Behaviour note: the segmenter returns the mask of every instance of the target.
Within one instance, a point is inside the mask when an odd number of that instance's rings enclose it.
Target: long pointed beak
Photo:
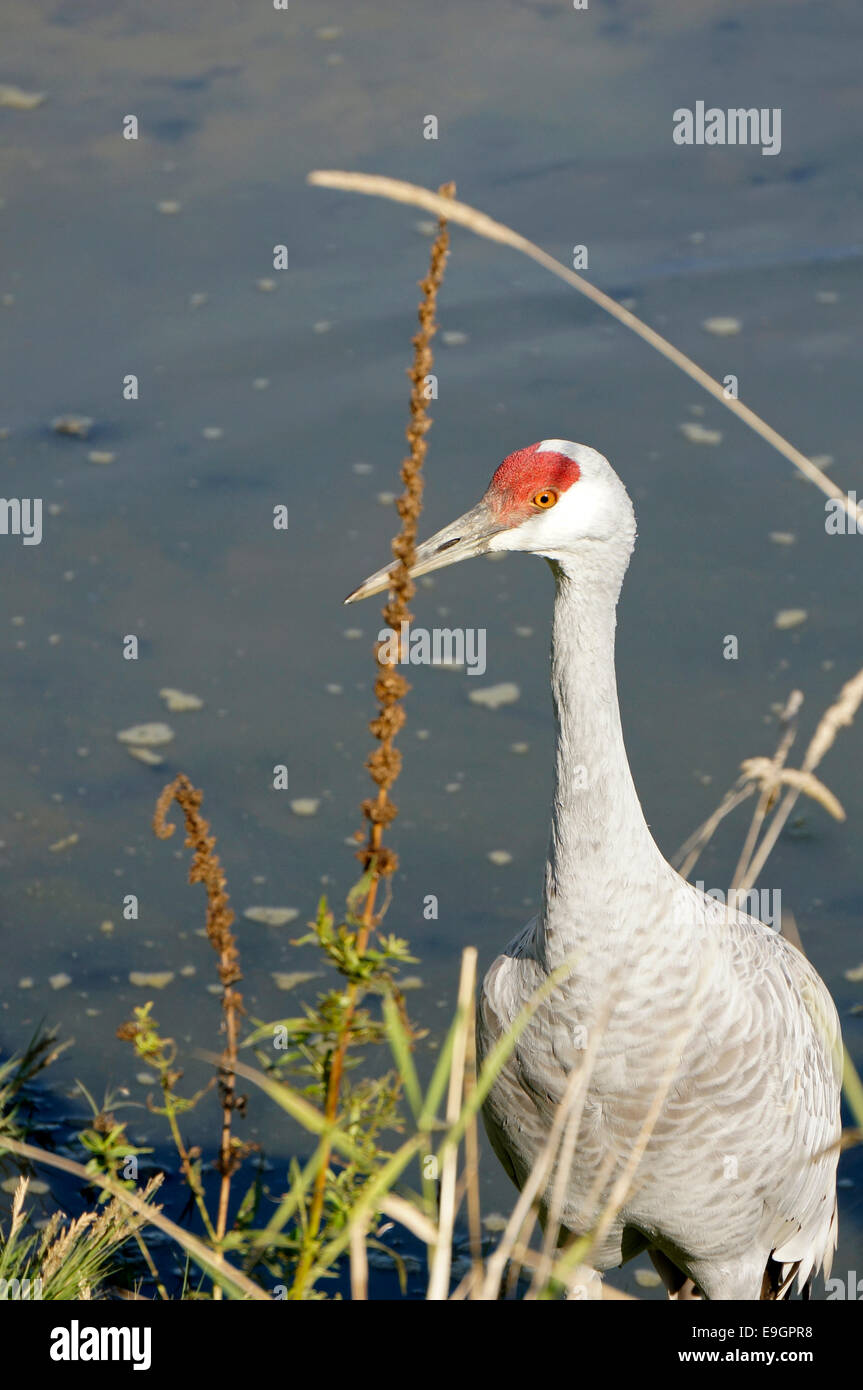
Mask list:
[[[498,519],[484,498],[476,506],[417,547],[414,563],[410,570],[411,577],[416,577],[432,571],[487,552],[492,538],[507,527]],[[396,562],[392,562],[370,576],[344,600],[349,603],[377,594],[388,588]]]

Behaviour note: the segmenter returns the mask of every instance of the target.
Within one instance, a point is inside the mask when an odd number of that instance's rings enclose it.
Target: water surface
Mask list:
[[[388,556],[395,512],[377,499],[398,486],[415,304],[430,242],[412,209],[306,187],[311,167],[362,168],[434,186],[453,177],[461,196],[568,261],[576,243],[589,247],[589,275],[720,377],[733,371],[746,401],[850,488],[859,477],[860,281],[859,13],[849,5],[608,3],[578,14],[562,4],[296,5],[284,14],[234,4],[8,3],[0,79],[47,96],[33,111],[0,109],[3,244],[0,439],[4,495],[42,495],[47,512],[40,547],[2,538],[3,985],[0,1045],[13,1050],[44,1017],[76,1040],[51,1077],[60,1110],[75,1080],[147,1094],[114,1030],[148,994],[128,984],[130,970],[174,970],[155,1012],[182,1045],[214,1042],[219,1013],[202,925],[201,889],[187,889],[181,844],[155,842],[149,827],[156,792],[179,769],[203,787],[237,907],[289,904],[308,916],[323,888],[339,903],[357,873],[348,845],[365,794],[376,604],[342,610],[341,597]],[[503,455],[540,437],[575,437],[609,455],[635,498],[641,535],[619,610],[619,682],[629,756],[652,830],[668,855],[713,808],[745,757],[773,751],[777,706],[795,686],[805,691],[804,733],[861,663],[860,537],[826,537],[821,496],[765,445],[649,349],[534,265],[457,229],[440,308],[442,329],[465,340],[437,348],[440,389],[427,473],[425,534],[472,505]],[[410,996],[414,1016],[438,1038],[453,1006],[460,948],[477,944],[483,969],[538,903],[553,769],[547,650],[552,590],[546,566],[522,556],[436,575],[416,600],[418,622],[487,629],[486,677],[415,668],[393,842],[402,860],[388,926],[413,941],[425,989]],[[806,948],[834,993],[857,1065],[863,1054],[860,987],[843,974],[861,961],[861,727],[846,731],[821,770],[848,813],[841,826],[808,804],[771,859],[766,883],[795,912]],[[782,154],[674,146],[671,113],[696,102],[782,108]],[[248,1008],[262,1018],[287,1010],[271,972],[313,967],[290,934],[239,919]],[[844,1157],[839,1272],[863,1259],[860,1149]],[[114,736],[129,725],[165,717],[177,733],[161,769],[135,763]],[[697,870],[708,886],[726,886],[747,824],[737,819],[713,843]],[[279,1165],[296,1140],[257,1099],[247,1126]],[[471,687],[516,680],[519,702],[491,714],[467,700]],[[510,1188],[489,1154],[483,1173],[486,1209],[509,1209]],[[157,692],[169,685],[201,696],[202,712],[167,715]],[[49,422],[67,411],[93,417],[89,439],[56,436]],[[688,420],[722,432],[719,445],[692,444],[679,427]],[[740,334],[718,338],[701,325],[716,314],[740,318]],[[805,607],[805,625],[777,632],[775,613]],[[213,1111],[201,1111],[189,1134],[213,1144]],[[317,816],[292,815],[292,797],[320,799]],[[272,791],[272,768],[288,765],[289,794]],[[123,895],[139,896],[139,921],[123,921]],[[276,503],[291,511],[286,535],[270,525]],[[289,247],[289,271],[271,269],[275,244]],[[140,139],[121,139],[126,114],[139,115]],[[139,376],[139,400],[122,399],[125,374]],[[439,116],[439,140],[421,138],[427,113]],[[125,635],[139,636],[139,660],[122,659]],[[721,658],[727,633],[739,637],[739,660]],[[423,920],[426,894],[439,896],[439,920]],[[631,1267],[614,1282],[636,1289]]]

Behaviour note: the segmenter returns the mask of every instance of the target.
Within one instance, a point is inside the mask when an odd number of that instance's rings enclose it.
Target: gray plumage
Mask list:
[[[589,929],[605,928],[593,951],[579,935],[573,976],[540,1006],[490,1094],[483,1116],[494,1150],[519,1188],[540,1152],[572,1068],[579,1066],[602,1001],[612,1005],[593,1064],[561,1220],[569,1232],[587,1233],[605,1205],[617,1167],[589,1202],[599,1167],[610,1152],[624,1162],[671,1062],[676,1072],[628,1197],[592,1262],[598,1270],[607,1270],[649,1247],[661,1252],[711,1299],[760,1298],[769,1258],[781,1265],[782,1285],[797,1266],[802,1283],[822,1265],[828,1274],[836,1237],[835,1174],[838,1151],[838,1020],[826,989],[803,955],[771,929],[745,916],[732,916],[669,872],[631,892],[627,908],[593,914]],[[480,1057],[499,1039],[557,961],[560,939],[552,946],[540,919],[535,919],[494,963],[483,982],[478,1019]],[[687,1024],[690,1001],[702,996],[694,1024]],[[676,897],[677,913],[651,904]]]
[[[614,669],[615,604],[636,531],[629,498],[607,462],[594,455],[587,466],[607,488],[614,524],[573,544],[573,555],[551,559],[556,585],[551,680],[557,724],[557,766],[551,837],[542,910],[494,962],[482,985],[478,1019],[479,1056],[485,1056],[551,971],[573,956],[573,973],[537,1011],[491,1093],[483,1117],[496,1154],[519,1187],[541,1149],[571,1071],[580,1064],[593,1029],[601,1027],[561,1220],[568,1232],[587,1233],[595,1223],[671,1063],[676,1069],[629,1196],[592,1263],[606,1271],[645,1248],[660,1252],[657,1267],[682,1271],[710,1299],[760,1299],[770,1259],[780,1266],[776,1282],[786,1289],[796,1268],[801,1285],[822,1266],[828,1274],[837,1232],[835,1191],[841,1071],[838,1017],[828,991],[806,958],[775,930],[704,895],[669,867],[650,835],[629,770],[620,725]],[[611,1154],[618,1160],[611,1176],[590,1201],[599,1166]]]
[[[704,895],[669,867],[649,832],[631,776],[620,726],[614,664],[616,604],[635,538],[635,517],[624,487],[606,459],[586,446],[550,439],[506,458],[477,506],[416,549],[415,575],[491,550],[521,550],[546,557],[556,584],[552,647],[552,689],[557,725],[556,775],[550,840],[541,911],[493,963],[482,985],[477,1022],[478,1052],[484,1058],[553,970],[568,964],[569,974],[540,1005],[488,1096],[483,1115],[491,1143],[509,1175],[521,1187],[542,1149],[573,1072],[589,1064],[589,1078],[561,1214],[563,1230],[582,1235],[593,1230],[659,1096],[662,1102],[623,1205],[592,1257],[587,1296],[597,1297],[598,1275],[647,1248],[673,1297],[696,1290],[711,1300],[786,1296],[796,1273],[802,1288],[820,1268],[828,1274],[837,1236],[836,1180],[840,1127],[841,1047],[838,1018],[828,991],[806,958],[773,929]],[[385,589],[391,574],[386,566],[353,592],[351,600]],[[547,1210],[551,1187],[539,1195]]]

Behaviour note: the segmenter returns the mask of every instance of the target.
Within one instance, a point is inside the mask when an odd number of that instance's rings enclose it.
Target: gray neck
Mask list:
[[[603,944],[606,929],[619,931],[627,925],[618,918],[628,898],[627,887],[652,882],[665,864],[646,824],[627,760],[620,721],[614,662],[616,603],[629,554],[607,556],[601,549],[586,556],[586,564],[567,566],[551,561],[556,584],[552,645],[552,690],[557,728],[556,773],[551,832],[539,929],[547,956],[558,959],[588,942]]]

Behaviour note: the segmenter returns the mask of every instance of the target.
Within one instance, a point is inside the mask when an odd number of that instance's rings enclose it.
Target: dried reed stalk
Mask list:
[[[432,245],[429,272],[420,285],[423,294],[418,308],[419,330],[413,339],[413,360],[411,368],[410,419],[406,429],[409,451],[400,468],[404,491],[396,503],[402,526],[391,547],[398,562],[391,576],[389,598],[382,612],[388,626],[399,634],[399,655],[401,659],[401,623],[413,619],[407,605],[415,590],[409,571],[414,559],[423,488],[422,469],[427,450],[426,435],[431,426],[424,386],[433,364],[431,340],[437,330],[436,315],[437,297],[445,270],[449,241],[445,212],[455,190],[454,183],[441,186],[441,211],[438,234]],[[379,880],[390,877],[398,867],[397,855],[382,843],[383,832],[399,813],[388,793],[401,771],[402,758],[393,741],[407,718],[401,702],[410,688],[406,679],[381,657],[382,642],[374,647],[378,672],[374,688],[380,709],[368,726],[379,745],[368,757],[366,767],[378,788],[377,795],[362,802],[362,811],[368,826],[367,842],[357,855],[371,878],[357,937],[357,953],[365,952],[371,930],[377,923],[375,908]],[[348,987],[348,1003],[330,1067],[324,1114],[330,1123],[335,1123],[345,1059],[357,1000],[357,989],[353,982]],[[320,1227],[330,1152],[327,1142],[316,1177],[309,1214],[308,1234],[314,1239]],[[312,1244],[308,1240],[298,1268],[295,1289],[300,1291],[311,1266]]]
[[[368,1297],[368,1262],[365,1239],[366,1233],[365,1225],[359,1223],[351,1227],[349,1248],[350,1254],[350,1271],[351,1297],[352,1301],[366,1301]]]
[[[183,813],[186,831],[185,845],[194,851],[189,871],[189,883],[203,883],[207,897],[206,934],[219,959],[218,971],[222,987],[222,1002],[226,1040],[218,1075],[222,1114],[220,1146],[216,1167],[221,1177],[215,1234],[220,1243],[226,1234],[232,1175],[240,1165],[244,1148],[232,1137],[232,1115],[244,1102],[236,1096],[236,1072],[239,1020],[243,1012],[242,995],[233,987],[242,979],[238,948],[231,928],[236,915],[229,906],[226,877],[215,849],[216,839],[210,835],[210,825],[200,812],[203,795],[183,773],[164,788],[157,801],[153,823],[154,833],[163,840],[173,835],[175,826],[166,819],[171,804],[176,801]],[[213,1297],[221,1298],[221,1289],[216,1285]]]
[[[797,718],[804,699],[802,692],[794,690],[788,698],[780,720],[785,730],[771,762],[770,774],[762,781],[760,794],[740,856],[731,881],[732,888],[737,888],[744,869],[750,860],[762,828],[763,822],[775,795],[776,777],[784,766],[797,732]]]
[[[452,1242],[456,1209],[456,1184],[458,1160],[458,1147],[452,1144],[444,1152],[442,1162],[437,1240],[433,1252],[427,1295],[428,1301],[439,1301],[447,1298],[451,1264]],[[464,1097],[464,1085],[469,1033],[473,1022],[472,1007],[476,984],[477,950],[473,946],[463,949],[457,1001],[460,1022],[455,1034],[450,1069],[446,1113],[447,1124],[454,1125],[461,1111]]]
[[[825,711],[809,744],[799,772],[793,779],[786,773],[783,779],[791,784],[767,828],[759,846],[741,872],[739,887],[744,892],[756,882],[801,792],[814,796],[829,810],[840,819],[844,819],[844,812],[836,800],[811,773],[832,746],[840,729],[851,725],[863,700],[863,668],[843,686],[836,701]],[[828,798],[825,802],[824,791]]]
[[[431,426],[425,387],[433,364],[431,341],[437,330],[436,305],[448,254],[449,236],[444,215],[440,215],[439,231],[432,247],[428,276],[419,283],[423,293],[418,309],[419,331],[412,340],[414,352],[411,369],[410,418],[406,431],[410,451],[400,467],[404,491],[396,503],[402,526],[391,547],[397,562],[391,576],[388,600],[382,611],[388,627],[399,635],[399,662],[404,656],[401,645],[402,623],[413,620],[408,605],[416,589],[409,572],[415,557],[418,519],[421,511],[423,486],[422,470],[427,450],[426,436]],[[403,759],[393,740],[407,719],[401,702],[410,688],[409,683],[382,658],[383,642],[374,648],[378,671],[374,689],[380,710],[368,727],[380,744],[370,755],[365,765],[378,788],[377,796],[363,801],[362,810],[369,827],[367,845],[357,854],[365,869],[372,869],[375,879],[392,875],[399,864],[394,852],[382,844],[383,831],[397,816],[397,808],[390,800],[389,791],[399,775]],[[373,921],[375,883],[371,886],[363,924],[367,936]],[[454,183],[440,188],[442,205],[446,206],[456,190]]]
[[[479,1185],[479,1143],[477,1117],[473,1114],[465,1130],[465,1181],[470,1254],[472,1265],[469,1275],[469,1297],[477,1297],[482,1278],[482,1244],[481,1207]],[[475,1001],[475,994],[470,1001],[471,1015],[467,1039],[467,1052],[464,1085],[464,1101],[468,1103],[477,1086],[477,1067]]]
[[[700,826],[678,851],[673,860],[686,878],[723,818],[758,789],[759,799],[732,881],[732,889],[743,894],[756,882],[801,792],[818,801],[835,819],[844,820],[845,813],[837,798],[812,772],[832,746],[840,729],[851,725],[863,700],[863,672],[862,668],[841,690],[836,700],[824,713],[811,740],[800,769],[789,769],[784,765],[796,732],[796,719],[803,697],[799,691],[792,692],[781,718],[786,727],[773,758],[760,757],[744,760],[738,780],[709,818]],[[789,788],[779,806],[775,808],[759,844],[758,837],[781,786]]]

